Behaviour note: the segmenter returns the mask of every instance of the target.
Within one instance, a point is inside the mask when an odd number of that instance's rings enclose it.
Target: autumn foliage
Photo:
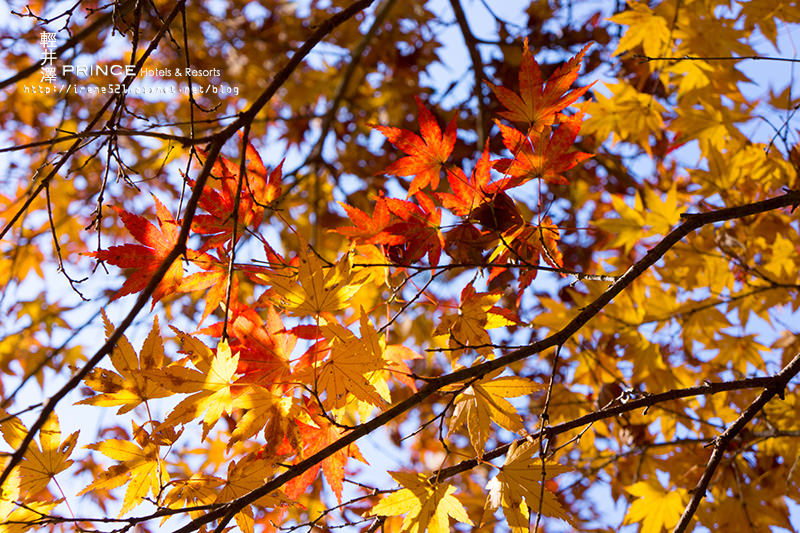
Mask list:
[[[800,298],[800,256],[797,109],[788,43],[800,20],[800,10],[788,2],[609,2],[593,12],[578,3],[537,0],[508,6],[522,25],[484,5],[383,1],[148,3],[121,0],[110,4],[35,2],[12,14],[3,37],[16,44],[0,54],[3,69],[0,216],[2,336],[0,340],[1,531],[382,531],[386,532],[505,531],[767,531],[797,528],[800,487]],[[127,66],[115,81],[101,72],[63,69],[78,64]],[[464,53],[442,74],[446,42]],[[464,38],[455,46],[443,30],[447,27]],[[747,70],[756,58],[769,65],[762,71]]]

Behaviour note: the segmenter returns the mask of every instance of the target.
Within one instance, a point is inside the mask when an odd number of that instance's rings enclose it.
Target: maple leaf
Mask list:
[[[288,482],[284,489],[286,494],[290,499],[295,499],[305,492],[309,486],[313,483],[321,469],[328,484],[341,504],[343,485],[345,474],[345,466],[349,458],[354,458],[368,465],[355,444],[350,444],[345,448],[334,453],[299,476]],[[316,416],[316,422],[307,423],[303,422],[298,422],[303,444],[302,454],[306,457],[314,454],[346,435],[347,430],[335,426],[322,417]]]
[[[532,179],[540,178],[551,184],[569,184],[563,173],[593,156],[587,153],[576,151],[568,151],[573,144],[581,126],[583,113],[579,112],[563,120],[551,135],[550,130],[544,130],[527,137],[516,129],[497,122],[502,134],[504,145],[515,155],[513,159],[504,158],[497,161],[495,165],[498,171],[506,173],[510,176],[492,184],[487,191],[504,190],[521,185]]]
[[[638,498],[631,505],[622,524],[630,524],[641,522],[640,533],[660,533],[665,529],[672,529],[678,522],[684,509],[684,502],[688,492],[684,489],[665,490],[656,480],[650,480],[637,482],[626,489],[629,493]]]
[[[612,218],[608,217],[594,222],[598,227],[610,233],[613,237],[608,247],[622,247],[623,251],[627,252],[640,241],[645,225],[644,214],[644,207],[640,196],[636,195],[635,200],[635,204],[633,208],[628,205],[620,195],[612,195],[611,199],[614,210],[619,214],[619,218]]]
[[[119,515],[122,516],[134,507],[140,504],[148,494],[158,496],[163,485],[169,481],[169,476],[162,464],[159,455],[159,446],[140,428],[133,423],[135,440],[111,439],[85,446],[119,462],[102,471],[96,479],[79,493],[79,495],[98,489],[112,489],[127,483],[127,487]]]
[[[424,357],[403,345],[387,345],[384,351],[384,355],[388,364],[393,367],[388,370],[392,372],[395,378],[415,392],[417,391],[416,383],[412,377],[412,372],[405,361],[408,360],[421,359]]]
[[[377,406],[385,405],[385,401],[368,378],[371,374],[385,367],[377,333],[370,323],[366,313],[362,309],[360,318],[361,338],[356,337],[352,332],[337,323],[331,323],[320,326],[319,330],[326,340],[329,348],[323,352],[317,344],[312,349],[312,354],[317,358],[311,365],[297,373],[297,378],[311,384],[320,393],[325,392],[323,403],[325,409],[338,409],[345,405],[350,394],[359,400]]]
[[[242,374],[236,383],[257,383],[268,387],[281,382],[290,373],[289,362],[292,351],[298,338],[285,328],[281,317],[269,303],[265,304],[266,312],[266,322],[258,312],[248,306],[233,302],[228,320],[229,343],[232,350],[238,351],[239,355],[237,373]],[[221,338],[224,322],[220,322],[196,332]]]
[[[190,478],[184,479],[171,479],[170,484],[171,488],[166,494],[161,504],[166,508],[179,509],[200,505],[207,505],[213,503],[216,499],[219,492],[219,488],[225,481],[219,477],[206,475],[198,473],[194,473]],[[161,525],[169,518],[169,514],[162,519]]]
[[[159,225],[158,229],[146,219],[115,206],[111,206],[119,215],[128,231],[141,245],[129,244],[113,246],[105,250],[84,253],[87,255],[122,268],[130,269],[122,286],[111,299],[142,291],[149,282],[155,272],[176,244],[180,230],[178,222],[174,220],[164,205],[154,197],[156,208],[156,216]],[[164,296],[174,290],[182,277],[183,271],[181,262],[174,262],[167,271],[164,277],[153,293],[153,305]]]
[[[590,85],[567,92],[572,84],[577,78],[580,64],[590,44],[583,48],[577,55],[561,66],[551,75],[546,84],[543,80],[540,69],[532,54],[526,36],[523,47],[523,54],[519,77],[519,94],[500,86],[488,84],[499,100],[508,110],[499,114],[512,122],[528,123],[531,130],[538,132],[555,123],[557,113],[573,103],[589,89]]]
[[[147,372],[161,369],[166,362],[163,347],[163,342],[159,333],[158,321],[156,316],[151,330],[144,342],[139,357],[126,337],[122,336],[114,346],[110,359],[118,373],[102,368],[94,368],[84,380],[85,384],[93,390],[100,393],[80,401],[76,404],[102,406],[112,406],[121,405],[116,414],[124,414],[147,400],[169,396],[172,392],[166,389],[158,382],[150,378]],[[114,327],[103,311],[102,315],[107,338],[113,333]]]
[[[667,55],[670,50],[666,47],[670,44],[671,34],[670,21],[657,14],[645,3],[635,1],[628,4],[629,9],[613,16],[609,20],[629,27],[622,35],[613,55],[619,55],[626,51],[631,50],[641,45],[645,55],[651,57]]]
[[[260,156],[252,144],[249,141],[246,148],[246,165],[248,176],[247,189],[254,199],[256,204],[261,206],[270,205],[280,197],[282,190],[282,172],[283,160],[272,171],[268,171]]]
[[[319,316],[325,313],[334,313],[349,306],[349,300],[361,287],[369,273],[362,272],[355,276],[351,271],[351,259],[349,255],[340,259],[333,268],[328,269],[327,273],[323,271],[322,260],[314,253],[310,253],[306,243],[302,240],[298,258],[299,265],[275,270],[274,273],[255,275],[259,280],[265,281],[272,286],[272,290],[277,294],[279,303],[291,313],[298,316]]]
[[[502,291],[496,291],[485,293],[477,293],[471,282],[461,291],[461,301],[458,313],[445,315],[434,332],[434,336],[449,335],[449,346],[454,353],[472,347],[482,355],[490,355],[492,350],[492,342],[486,330],[513,324],[517,322],[507,311],[493,305],[502,297]]]
[[[219,491],[215,502],[218,503],[231,501],[250,492],[263,484],[265,480],[273,474],[274,466],[271,462],[253,455],[249,455],[238,461],[231,461],[228,466],[227,479]],[[240,529],[246,533],[254,533],[254,518],[251,506],[247,506],[235,515],[235,520]],[[255,504],[265,506],[273,506],[283,501],[278,494],[269,494],[256,500]]]
[[[542,258],[551,266],[555,268],[563,268],[563,257],[557,246],[559,238],[559,229],[548,216],[544,216],[538,225],[527,224],[510,230],[506,232],[498,245],[489,257],[488,262],[509,263],[516,263],[536,267]],[[536,277],[539,269],[529,268],[520,274],[519,279],[521,288],[527,287]],[[489,277],[491,281],[507,269],[507,267],[493,267]]]
[[[440,200],[442,206],[448,209],[458,216],[469,217],[477,206],[487,201],[490,197],[491,170],[496,162],[489,159],[489,148],[488,141],[468,180],[460,168],[449,169],[447,176],[448,182],[453,192],[436,193],[436,197]]]
[[[39,444],[31,442],[19,467],[17,482],[19,492],[33,496],[43,491],[51,480],[59,473],[70,467],[74,463],[69,458],[76,444],[79,431],[74,432],[62,441],[59,423],[56,415],[52,414],[44,424],[39,432]],[[8,417],[4,411],[0,411],[0,415],[4,415],[0,428],[7,443],[13,448],[18,448],[28,431],[16,417]]]
[[[420,259],[427,253],[429,263],[434,266],[438,264],[445,242],[440,230],[441,210],[436,208],[432,200],[423,193],[419,192],[415,197],[419,204],[403,200],[390,198],[386,199],[389,210],[402,219],[386,228],[386,232],[401,237],[401,243],[396,245],[387,247],[386,252],[388,257],[395,263],[401,265],[408,265]]]
[[[370,516],[394,516],[406,514],[401,531],[415,533],[422,533],[426,531],[433,533],[445,533],[450,531],[449,522],[449,517],[466,524],[473,525],[462,504],[454,495],[456,488],[448,484],[432,484],[423,473],[397,472],[389,472],[392,477],[404,488],[384,498],[368,512]]]
[[[486,443],[490,436],[492,422],[512,432],[519,432],[524,429],[523,421],[512,404],[508,402],[505,398],[515,397],[532,394],[543,389],[543,387],[526,378],[511,376],[500,377],[493,379],[489,376],[474,383],[455,397],[455,409],[449,425],[450,432],[466,425],[471,443],[477,454],[483,453]]]
[[[220,156],[213,164],[211,173],[212,179],[205,187],[197,205],[208,213],[196,215],[192,223],[192,231],[208,237],[200,249],[201,252],[224,244],[233,237],[234,225],[233,213],[236,202],[237,191],[239,191],[238,215],[236,219],[236,236],[237,242],[245,233],[248,227],[258,227],[263,220],[265,206],[271,204],[281,196],[282,162],[272,171],[268,172],[255,148],[249,142],[246,148],[246,179],[240,184],[240,165]],[[198,150],[202,157],[206,157],[206,152]],[[192,187],[195,181],[187,180]]]
[[[443,135],[439,125],[431,113],[422,102],[419,97],[415,96],[419,112],[418,117],[422,138],[412,132],[400,128],[371,125],[380,132],[396,147],[402,150],[409,155],[398,160],[385,169],[386,173],[403,177],[414,176],[409,187],[408,197],[414,194],[429,184],[433,190],[438,187],[440,170],[446,162],[453,150],[457,134],[456,121],[455,117],[451,120]]]
[[[222,247],[217,247],[219,258],[207,253],[190,251],[186,254],[190,261],[204,270],[187,276],[183,277],[175,289],[178,292],[190,292],[198,290],[205,290],[203,299],[205,303],[204,310],[199,322],[202,323],[226,299],[228,286],[229,268],[229,257],[224,251]],[[231,278],[231,300],[235,302],[238,292],[239,280],[234,274]]]
[[[389,208],[386,200],[383,196],[379,196],[376,201],[372,217],[355,207],[339,202],[354,225],[350,227],[342,227],[332,230],[349,238],[355,242],[386,245],[397,245],[406,241],[403,236],[394,234],[386,230],[394,220],[392,213]]]
[[[275,394],[266,388],[256,385],[250,385],[244,392],[236,396],[233,400],[233,407],[245,411],[238,421],[227,446],[228,450],[237,442],[250,438],[263,429],[264,438],[267,443],[261,452],[268,456],[275,455],[278,448],[291,432],[290,426],[302,421],[307,424],[313,423],[309,414],[297,404],[297,400],[291,396]]]
[[[556,517],[569,522],[569,519],[555,495],[551,492],[546,484],[542,493],[542,485],[543,479],[541,458],[531,456],[538,448],[538,443],[526,442],[520,445],[514,442],[509,450],[504,463],[497,475],[488,482],[486,488],[490,490],[484,510],[483,519],[487,517],[500,506],[513,533],[522,533],[529,532],[530,513],[536,513],[541,510],[542,515]],[[563,473],[571,471],[568,467],[552,463],[545,463],[545,481]]]
[[[600,91],[595,91],[596,101],[590,102],[586,105],[585,110],[590,116],[583,124],[584,132],[593,134],[600,140],[606,140],[610,134],[613,145],[620,140],[635,143],[649,153],[651,150],[650,135],[654,132],[662,130],[664,123],[662,116],[666,110],[660,102],[649,94],[642,93],[624,81],[614,84],[605,86],[612,92],[612,96],[606,97]]]
[[[232,409],[231,387],[238,364],[238,354],[232,354],[227,341],[223,340],[219,344],[206,373],[176,365],[165,367],[160,375],[164,386],[178,392],[194,392],[177,404],[159,428],[185,424],[202,415],[203,425],[202,437],[204,440],[208,432],[216,423],[223,413],[231,413]],[[156,377],[160,374],[150,374]]]

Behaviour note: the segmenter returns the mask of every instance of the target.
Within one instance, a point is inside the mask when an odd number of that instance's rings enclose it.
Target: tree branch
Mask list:
[[[734,423],[725,430],[719,437],[714,440],[714,449],[702,476],[696,487],[691,491],[692,498],[682,514],[678,523],[673,531],[675,533],[683,533],[689,525],[701,501],[704,497],[709,484],[729,444],[769,401],[776,395],[783,397],[784,390],[790,380],[800,372],[800,352],[772,380],[772,383],[750,404]]]

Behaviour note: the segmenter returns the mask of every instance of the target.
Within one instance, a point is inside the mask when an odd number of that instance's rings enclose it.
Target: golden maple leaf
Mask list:
[[[375,372],[384,369],[383,351],[380,345],[377,333],[370,323],[366,313],[362,309],[360,322],[361,338],[356,337],[352,332],[337,323],[329,323],[319,327],[330,347],[327,353],[320,354],[326,357],[315,362],[311,366],[299,372],[297,377],[311,384],[318,393],[326,392],[323,407],[327,409],[344,407],[350,394],[360,401],[379,406],[384,405],[387,399],[383,398],[370,379]]]
[[[161,369],[165,362],[163,343],[159,333],[158,321],[156,316],[151,330],[144,343],[138,356],[126,337],[122,336],[114,346],[110,359],[118,374],[108,369],[94,368],[84,380],[85,384],[93,390],[100,393],[76,403],[99,406],[112,406],[121,405],[116,414],[126,413],[147,400],[169,396],[171,392],[149,377],[148,371]],[[103,312],[106,336],[110,337],[114,327]]]
[[[449,516],[460,522],[473,525],[463,506],[453,494],[456,490],[454,486],[447,484],[432,484],[423,473],[395,472],[389,472],[392,477],[404,488],[384,498],[368,513],[372,516],[393,516],[406,514],[401,531],[415,533],[421,533],[425,531],[432,533],[445,533],[449,531]]]
[[[455,428],[462,427],[466,424],[471,444],[477,453],[481,454],[491,433],[491,422],[495,423],[507,430],[514,432],[518,432],[524,429],[522,420],[513,405],[504,398],[528,395],[544,388],[528,379],[514,376],[506,376],[493,379],[487,377],[473,384],[455,398],[455,410],[449,425],[451,433]]]
[[[569,518],[553,493],[545,486],[543,491],[542,483],[559,474],[571,471],[571,469],[562,465],[551,463],[545,463],[545,479],[543,479],[541,458],[531,456],[538,448],[538,443],[526,442],[520,445],[512,443],[503,466],[495,477],[490,480],[486,487],[490,491],[484,510],[483,519],[487,517],[500,506],[513,533],[521,533],[529,531],[530,516],[528,509],[535,513],[541,512],[542,515],[556,517],[569,522]],[[523,499],[526,505],[522,505]]]

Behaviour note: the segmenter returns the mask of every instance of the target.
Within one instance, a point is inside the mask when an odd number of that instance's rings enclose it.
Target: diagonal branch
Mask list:
[[[769,401],[776,395],[783,397],[784,390],[789,381],[800,372],[800,354],[797,354],[787,366],[783,368],[781,372],[775,376],[772,383],[750,404],[734,423],[730,426],[718,437],[714,441],[714,448],[712,454],[700,480],[695,488],[691,492],[693,496],[672,533],[683,533],[689,525],[698,507],[701,500],[705,497],[706,491],[717,467],[722,459],[729,444]]]
[[[662,393],[650,394],[640,398],[611,406],[553,426],[548,426],[544,430],[531,433],[525,437],[517,440],[517,444],[543,437],[549,439],[567,432],[598,421],[618,416],[624,413],[655,406],[661,403],[684,398],[717,394],[721,392],[761,388],[768,388],[775,384],[779,375],[772,376],[748,378],[726,382],[708,383],[698,386],[681,389],[674,389]],[[452,466],[441,469],[435,473],[436,479],[446,479],[470,470],[480,464],[484,464],[507,453],[512,443],[507,443],[483,454],[480,459],[470,459],[462,461]]]

